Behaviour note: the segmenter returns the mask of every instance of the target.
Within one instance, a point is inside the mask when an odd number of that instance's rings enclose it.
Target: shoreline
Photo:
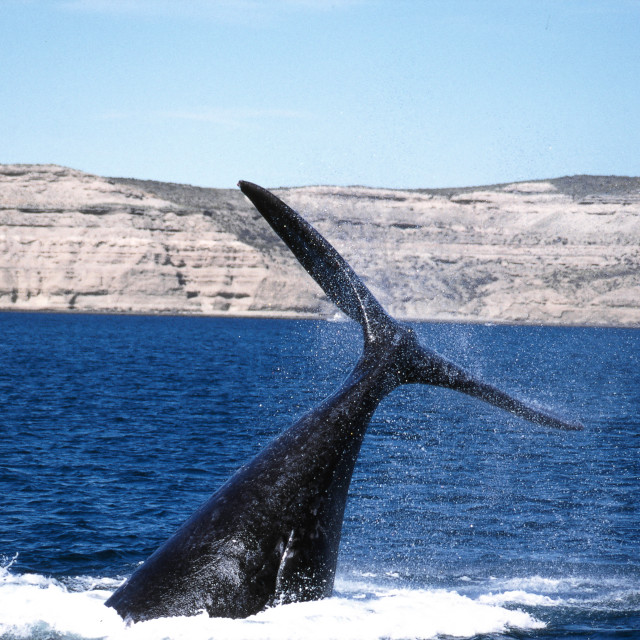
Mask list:
[[[348,318],[344,317],[339,318],[309,314],[275,314],[262,313],[240,314],[218,313],[203,314],[167,312],[131,312],[96,310],[18,309],[0,308],[0,314],[23,315],[47,315],[128,317],[210,319],[247,320],[290,320],[306,322],[321,322],[341,324],[354,322]],[[394,318],[400,322],[410,324],[433,324],[474,325],[508,327],[572,328],[601,329],[640,330],[640,324],[597,324],[546,322],[521,322],[458,318],[445,319],[441,318],[428,318],[424,319],[406,318]]]

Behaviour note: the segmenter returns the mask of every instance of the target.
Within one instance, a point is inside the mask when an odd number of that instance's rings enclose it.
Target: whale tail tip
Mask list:
[[[346,261],[324,237],[295,211],[271,192],[251,182],[239,181],[238,186],[292,252],[300,263],[322,289],[330,300],[346,315],[360,324],[367,341],[378,341],[398,324],[387,313]]]

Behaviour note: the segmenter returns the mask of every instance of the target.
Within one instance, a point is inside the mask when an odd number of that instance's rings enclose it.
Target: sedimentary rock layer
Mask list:
[[[495,322],[640,326],[640,178],[577,177],[463,189],[405,191],[356,187],[308,187],[275,190],[334,243],[392,314],[404,319]],[[102,312],[201,314],[238,316],[334,316],[335,309],[238,190],[207,189],[167,183],[100,177],[53,165],[0,165],[0,309]]]

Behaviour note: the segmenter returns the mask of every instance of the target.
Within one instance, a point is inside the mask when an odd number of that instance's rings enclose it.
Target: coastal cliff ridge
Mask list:
[[[314,186],[272,190],[310,221],[345,257],[392,315],[407,320],[640,327],[640,178],[605,176],[577,176],[466,188],[403,190],[364,187]],[[336,311],[239,190],[206,188],[144,180],[102,177],[55,165],[0,165],[0,310],[170,314],[273,317],[336,317]]]

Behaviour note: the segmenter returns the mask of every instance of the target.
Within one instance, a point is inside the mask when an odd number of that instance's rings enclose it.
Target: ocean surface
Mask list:
[[[584,432],[559,432],[538,427],[455,392],[424,386],[405,386],[383,401],[370,426],[351,485],[334,597],[323,601],[274,607],[246,620],[210,619],[203,615],[127,625],[103,603],[126,577],[246,460],[340,384],[362,349],[359,331],[352,323],[272,320],[29,314],[0,314],[0,638],[250,639],[561,638],[581,639],[640,638],[640,330],[432,324],[415,325],[424,343],[505,389],[586,424]]]

